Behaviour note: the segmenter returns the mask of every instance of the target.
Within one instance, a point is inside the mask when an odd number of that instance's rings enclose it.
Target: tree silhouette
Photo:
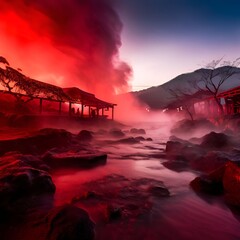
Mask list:
[[[24,102],[29,101],[35,98],[40,98],[58,101],[68,101],[69,97],[65,94],[62,88],[46,83],[35,80],[28,77],[21,73],[19,68],[18,70],[11,67],[8,62],[5,58],[0,56],[0,61],[3,65],[3,67],[0,66],[0,83],[3,87],[5,91],[11,93],[19,100],[23,101],[23,97],[28,98]]]
[[[220,114],[223,115],[224,113],[223,105],[222,105],[218,96],[220,92],[222,85],[232,76],[237,72],[237,67],[239,66],[240,62],[240,57],[235,60],[231,62],[232,61],[223,61],[223,57],[222,59],[214,60],[206,65],[206,69],[201,69],[201,75],[202,75],[200,79],[192,82],[193,87],[199,92],[205,92],[207,91],[210,96],[214,99],[218,107]]]

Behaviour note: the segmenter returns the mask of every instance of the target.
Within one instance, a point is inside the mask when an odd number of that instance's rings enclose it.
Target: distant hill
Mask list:
[[[161,109],[165,108],[170,104],[176,101],[176,98],[170,93],[169,89],[178,89],[184,91],[188,90],[190,92],[195,93],[196,89],[189,83],[192,81],[196,81],[201,79],[204,73],[206,73],[211,70],[202,68],[190,73],[182,74],[167,82],[161,85],[132,93],[135,96],[142,102],[146,104],[153,109]],[[221,91],[223,91],[236,87],[240,85],[240,68],[234,68],[234,75],[227,79],[221,87]],[[224,71],[224,66],[219,68],[215,69],[215,71]]]

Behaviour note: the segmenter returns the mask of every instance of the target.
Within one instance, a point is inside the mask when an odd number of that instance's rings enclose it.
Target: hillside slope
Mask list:
[[[178,89],[185,93],[185,91],[195,93],[196,89],[192,86],[191,82],[197,81],[202,78],[204,72],[211,71],[208,69],[199,69],[193,72],[182,74],[171,80],[161,85],[136,92],[132,92],[140,101],[148,105],[150,108],[155,109],[166,108],[170,104],[177,100],[171,93],[170,89],[174,90]],[[220,92],[236,87],[240,85],[240,68],[234,68],[234,74],[223,83],[221,87]],[[215,69],[220,71],[224,70],[224,67]],[[215,80],[218,81],[217,77]]]

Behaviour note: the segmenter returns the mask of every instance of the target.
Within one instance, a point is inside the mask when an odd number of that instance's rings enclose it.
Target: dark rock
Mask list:
[[[191,162],[190,166],[194,169],[205,172],[209,172],[213,171],[218,168],[222,166],[228,161],[230,160],[227,155],[222,152],[218,151],[212,151],[208,152],[204,155],[203,156],[198,158]]]
[[[228,136],[226,134],[222,133],[211,132],[203,137],[202,143],[199,145],[205,148],[224,148],[229,146],[230,144],[230,140]]]
[[[205,193],[215,195],[221,194],[224,192],[223,183],[222,183],[225,170],[225,165],[223,165],[223,166],[219,168],[207,175],[203,175],[194,179],[195,180],[191,181],[190,186],[197,192]]]
[[[145,141],[145,138],[141,136],[137,136],[139,137],[135,137],[135,140],[140,141]]]
[[[177,142],[184,143],[185,144],[189,142],[187,141],[182,139],[174,135],[172,135],[169,137],[169,141]]]
[[[0,205],[0,209],[4,208],[8,208],[12,202],[23,197],[31,195],[48,194],[53,194],[55,191],[55,186],[52,181],[51,176],[47,172],[37,169],[33,168],[26,163],[22,160],[22,156],[18,154],[14,155],[10,155],[4,156],[0,158],[0,198],[1,200]]]
[[[107,156],[106,154],[98,153],[94,153],[90,154],[82,153],[67,152],[59,153],[53,154],[55,153],[47,152],[43,157],[43,161],[48,165],[53,168],[71,167],[90,168],[97,166],[106,164],[107,160]]]
[[[221,194],[223,193],[223,189],[222,182],[218,182],[214,181],[207,176],[196,177],[192,182],[191,180],[190,186],[197,192],[205,193],[215,195]]]
[[[166,153],[177,154],[179,154],[185,146],[185,145],[177,141],[167,141],[166,146]]]
[[[30,154],[26,155],[21,154],[19,153],[9,152],[4,155],[4,156],[8,156],[15,155],[15,157],[30,166],[36,169],[38,169],[43,170],[48,172],[50,170],[49,166],[38,157],[37,156],[29,155]]]
[[[209,141],[205,141],[203,145],[196,145],[184,140],[180,142],[178,141],[168,141],[166,145],[166,156],[168,160],[173,161],[177,161],[181,167],[182,162],[186,162],[190,168],[201,171],[206,172],[210,172],[223,165],[227,162],[234,153],[231,153],[219,151],[210,151],[212,145],[218,146],[223,146],[221,139],[218,144],[216,140],[213,144],[208,143],[209,148],[203,147]],[[215,133],[207,136],[204,140],[209,139],[208,137],[212,138],[212,136],[217,137]],[[170,163],[164,163],[170,166]],[[220,137],[223,135],[221,133]]]
[[[119,138],[123,137],[126,135],[119,129],[114,129],[116,128],[112,129],[109,131],[109,134],[114,137]]]
[[[132,128],[131,130],[130,128],[130,133],[133,134],[146,134],[145,130],[144,129],[140,129]]]
[[[187,160],[190,164],[191,165],[193,164],[191,163],[198,161],[205,153],[205,151],[201,148],[197,147],[199,146],[193,145],[189,145],[184,147],[181,154],[182,154],[183,158],[183,159]]]
[[[32,136],[15,139],[7,140],[0,140],[0,155],[2,155],[7,152],[16,151],[17,151],[24,154],[41,154],[48,150],[49,149],[56,147],[62,147],[68,145],[72,137],[72,134],[62,129],[54,129],[46,128],[34,133],[32,133]]]
[[[136,144],[140,142],[140,141],[135,138],[131,137],[127,138],[121,139],[117,141],[116,142],[116,143],[125,144]]]
[[[194,179],[190,184],[193,189],[197,192],[201,192],[211,194],[224,194],[225,200],[229,205],[240,208],[240,168],[236,163],[229,161],[221,167],[207,175],[201,176]]]
[[[153,139],[151,138],[146,138],[146,141],[153,141]]]
[[[240,168],[237,164],[230,161],[229,161],[221,167],[207,175],[195,178],[190,184],[193,189],[198,192],[202,192],[210,194],[219,194],[224,193],[224,196],[227,203],[234,206],[240,207]]]
[[[231,205],[237,206],[240,207],[240,168],[234,163],[229,161],[226,165],[225,168],[225,170],[223,178],[223,184],[225,195],[226,202]]]
[[[151,186],[149,189],[149,190],[154,196],[161,197],[166,197],[170,196],[170,193],[168,189],[162,186]]]
[[[186,171],[187,168],[188,170],[189,164],[185,161],[170,161],[172,160],[164,162],[163,161],[162,165],[167,168],[174,171],[179,172]]]
[[[208,132],[214,130],[216,127],[209,121],[205,119],[189,120],[184,119],[184,120],[179,121],[171,130],[171,133],[178,136],[182,137],[191,136],[199,132]]]
[[[92,141],[93,137],[92,132],[91,132],[87,130],[81,130],[77,136],[79,140],[80,139],[82,141],[88,141],[86,142]]]
[[[109,205],[107,207],[107,218],[109,221],[114,220],[120,219],[122,215],[122,210],[119,206]]]
[[[95,224],[93,222],[89,217],[88,213],[84,210],[79,208],[72,205],[63,205],[65,206],[57,207],[50,211],[46,218],[48,226],[47,240],[81,240],[79,239],[86,240],[93,240],[95,236],[94,228]]]
[[[133,179],[129,179],[123,176],[115,174],[113,174],[104,177],[98,180],[92,181],[87,183],[81,188],[81,192],[80,197],[75,199],[80,202],[80,206],[83,206],[91,211],[89,207],[91,205],[94,209],[98,209],[98,211],[92,211],[91,214],[95,219],[99,219],[99,221],[105,221],[118,220],[120,224],[126,221],[131,220],[136,220],[139,216],[143,216],[147,212],[151,211],[152,207],[152,199],[153,195],[157,197],[165,197],[169,195],[168,191],[162,182],[154,179],[145,178]],[[96,197],[84,199],[81,196],[87,191],[102,193],[100,197]]]
[[[184,143],[182,142],[168,141],[166,145],[166,150],[167,158],[169,159],[181,161],[185,161],[190,162],[198,160],[204,153],[204,150],[199,147],[196,145],[194,145],[186,141]]]
[[[107,130],[103,129],[100,129],[95,133],[101,135],[106,135],[107,134]]]
[[[102,198],[102,195],[94,191],[87,191],[85,192],[79,196],[76,196],[72,198],[72,203],[76,203],[83,200],[97,200]]]

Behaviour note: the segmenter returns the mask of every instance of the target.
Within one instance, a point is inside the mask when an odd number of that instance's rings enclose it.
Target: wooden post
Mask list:
[[[82,103],[81,108],[81,116],[83,119],[84,115],[84,105]]]
[[[73,115],[72,114],[72,104],[73,103],[69,102],[69,116]]]
[[[42,103],[43,99],[41,97],[40,100],[40,104],[39,113],[42,114]]]
[[[104,108],[102,108],[102,116],[104,116]]]
[[[112,106],[112,120],[114,120],[114,106]]]
[[[91,109],[89,105],[89,118],[91,118]]]
[[[62,102],[60,100],[59,105],[59,115],[61,115],[62,106]]]

